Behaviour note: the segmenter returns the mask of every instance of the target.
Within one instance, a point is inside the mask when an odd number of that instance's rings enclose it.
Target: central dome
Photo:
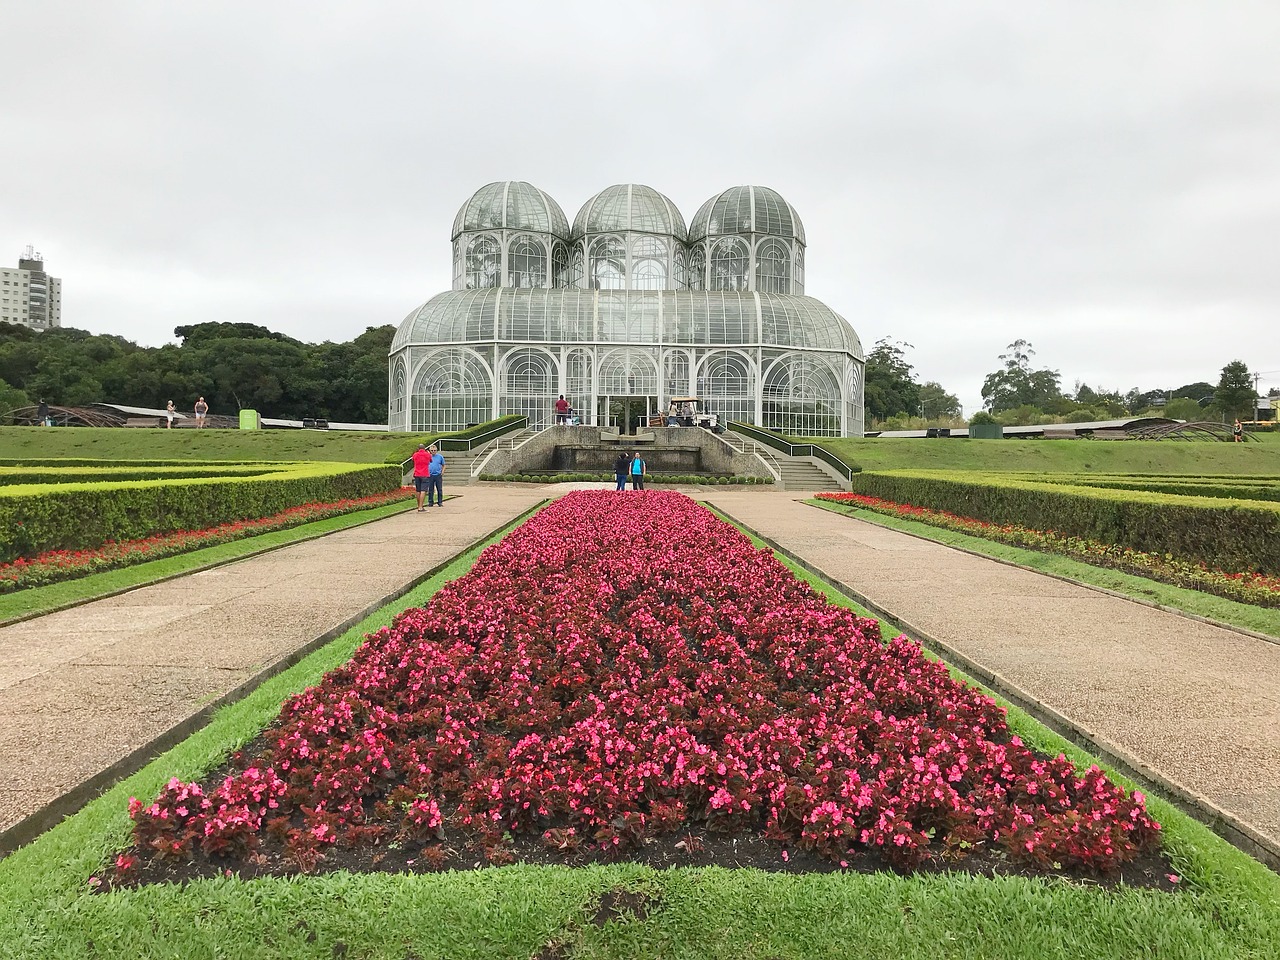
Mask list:
[[[501,229],[544,233],[567,239],[569,235],[569,227],[566,215],[556,201],[537,187],[522,181],[499,181],[482,186],[463,204],[454,221],[451,239],[456,239],[462,232]]]
[[[693,242],[707,237],[754,233],[796,239],[802,244],[806,243],[803,225],[794,208],[776,191],[768,187],[744,185],[729,188],[712,197],[701,206],[690,223],[689,240]]]
[[[574,221],[573,238],[577,239],[587,234],[637,232],[674,236],[683,243],[687,234],[686,225],[678,209],[666,196],[648,186],[640,184],[617,184],[602,190],[584,204]]]

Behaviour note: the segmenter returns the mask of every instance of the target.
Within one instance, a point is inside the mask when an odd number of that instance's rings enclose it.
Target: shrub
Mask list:
[[[1280,509],[1268,503],[1244,501],[1234,503],[1210,498],[1066,485],[1016,477],[958,473],[897,471],[859,474],[852,479],[852,491],[896,502],[941,510],[992,523],[1008,523],[1132,548],[1146,553],[1165,553],[1223,569],[1267,573],[1280,572]]]
[[[0,487],[0,528],[8,532],[0,545],[0,562],[53,550],[92,548],[111,540],[132,540],[163,532],[209,528],[228,521],[262,518],[305,503],[358,499],[398,488],[401,480],[399,467],[334,463],[280,464],[272,472],[254,476],[26,485]]]

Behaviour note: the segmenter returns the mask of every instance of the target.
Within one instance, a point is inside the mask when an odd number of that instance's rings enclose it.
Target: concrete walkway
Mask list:
[[[466,487],[461,495],[422,515],[412,511],[238,562],[0,629],[0,770],[0,832],[13,825],[194,714],[256,674],[418,579],[421,575],[531,507],[547,495],[540,487]]]
[[[969,554],[798,502],[787,494],[713,491],[705,497],[736,519],[929,636],[945,644],[1126,755],[1203,798],[1256,832],[1273,851],[1280,850],[1280,644],[1268,642]]]

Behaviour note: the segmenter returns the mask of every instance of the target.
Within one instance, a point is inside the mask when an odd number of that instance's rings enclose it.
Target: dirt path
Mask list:
[[[6,829],[123,758],[269,666],[417,580],[422,574],[531,507],[546,495],[540,488],[484,486],[465,487],[461,495],[424,514],[409,512],[248,559],[0,629],[0,770],[0,832]]]

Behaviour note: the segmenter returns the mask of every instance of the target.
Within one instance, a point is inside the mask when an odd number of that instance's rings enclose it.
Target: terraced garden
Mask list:
[[[954,471],[880,471],[854,475],[851,493],[818,495],[822,504],[896,517],[1013,546],[1050,553],[1254,605],[1280,608],[1280,477],[1029,474],[997,474]]]
[[[50,587],[140,565],[148,565],[243,541],[245,553],[252,549],[251,540],[290,529],[306,536],[306,528],[352,515],[379,516],[405,502],[411,494],[401,488],[399,467],[340,463],[250,463],[141,461],[39,460],[0,464],[0,524],[7,532],[0,544],[0,621],[107,592],[87,583],[80,589],[53,591],[58,598],[50,603],[37,594]],[[199,557],[194,564],[170,563],[157,577],[199,565]]]
[[[410,609],[370,634],[343,637],[217,717],[210,726],[0,866],[0,956],[489,956],[837,956],[856,946],[858,956],[1272,956],[1280,908],[1280,880],[1157,798],[1146,798],[1047,731],[954,676],[903,639],[882,641],[878,625],[828,589],[829,598],[736,530],[677,493],[573,493],[409,598]]]

